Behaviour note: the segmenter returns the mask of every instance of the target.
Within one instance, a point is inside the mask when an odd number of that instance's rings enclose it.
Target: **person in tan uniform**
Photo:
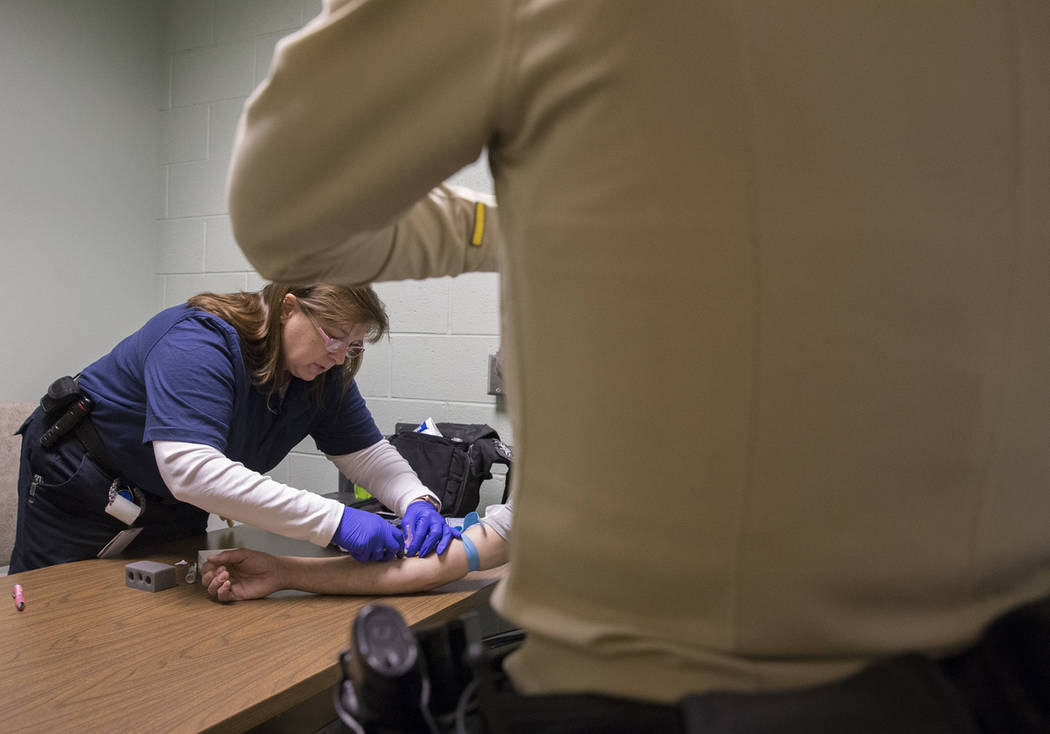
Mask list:
[[[970,649],[993,620],[1050,592],[1050,19],[1038,0],[966,3],[593,2],[585,0],[498,0],[431,3],[328,0],[320,17],[279,43],[270,74],[246,104],[231,165],[229,203],[236,239],[253,265],[268,279],[358,284],[496,269],[501,273],[505,381],[516,447],[516,525],[509,576],[496,591],[496,608],[527,631],[527,642],[506,664],[517,691],[530,696],[587,693],[666,705],[709,690],[756,694],[832,685],[906,652],[938,661]],[[440,182],[486,151],[500,208]]]

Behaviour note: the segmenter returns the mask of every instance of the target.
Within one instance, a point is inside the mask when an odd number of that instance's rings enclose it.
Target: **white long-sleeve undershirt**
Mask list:
[[[213,447],[200,444],[170,441],[153,441],[154,452],[161,477],[175,498],[210,512],[289,537],[306,540],[320,546],[328,545],[335,533],[343,514],[343,504],[310,491],[301,490],[276,481],[230,459]],[[422,484],[407,462],[387,440],[383,439],[370,447],[350,454],[328,457],[344,475],[368,489],[370,493],[399,515],[403,515],[410,501],[426,496],[437,498]]]
[[[512,525],[513,513],[513,499],[511,496],[505,504],[490,505],[485,508],[485,513],[482,521],[505,540],[509,542]]]

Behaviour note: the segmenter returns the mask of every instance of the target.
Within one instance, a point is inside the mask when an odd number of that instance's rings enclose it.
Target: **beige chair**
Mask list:
[[[6,572],[14,542],[17,512],[17,484],[21,443],[21,437],[13,435],[36,406],[36,403],[28,403],[0,401],[0,573]]]

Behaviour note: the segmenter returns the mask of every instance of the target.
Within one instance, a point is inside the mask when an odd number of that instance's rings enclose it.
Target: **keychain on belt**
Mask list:
[[[134,489],[120,488],[120,477],[113,480],[108,492],[108,500],[104,511],[130,526],[134,523],[143,512],[145,501],[140,490]]]
[[[109,489],[105,511],[130,526],[141,516],[145,508],[145,496],[137,487],[125,488],[120,486],[120,477],[114,479]],[[119,555],[142,530],[142,527],[128,527],[115,535],[103,548],[98,554],[98,558],[106,558]]]

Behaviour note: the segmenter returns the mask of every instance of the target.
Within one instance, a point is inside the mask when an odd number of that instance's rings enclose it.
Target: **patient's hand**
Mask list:
[[[282,588],[279,576],[279,563],[277,558],[267,553],[248,549],[235,549],[212,555],[202,567],[202,582],[207,588],[209,594],[224,602],[261,598]]]

